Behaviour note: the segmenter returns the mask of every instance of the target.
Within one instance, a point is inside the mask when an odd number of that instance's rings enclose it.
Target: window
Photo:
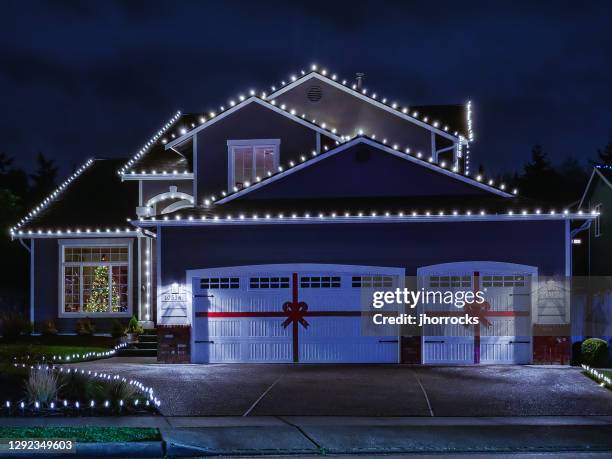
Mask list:
[[[341,285],[340,276],[320,276],[312,277],[308,276],[306,277],[301,277],[300,282],[300,288],[339,288]]]
[[[521,287],[525,286],[525,276],[521,275],[496,275],[490,276],[484,275],[482,285],[484,287]]]
[[[430,287],[433,288],[456,287],[471,287],[471,276],[467,275],[461,276],[456,275],[454,276],[430,276]]]
[[[221,278],[218,277],[214,278],[200,278],[200,289],[239,289],[239,278],[235,277],[225,277]]]
[[[229,158],[228,177],[228,190],[241,189],[275,172],[278,166],[279,160],[279,139],[254,139],[250,140],[227,140]]]
[[[104,245],[99,242],[94,243],[86,242],[75,244],[71,241],[70,243],[60,243],[62,284],[61,293],[61,306],[60,315],[130,315],[131,302],[130,262],[131,252],[131,244]]]
[[[357,288],[372,288],[393,287],[393,276],[352,276],[352,287]]]
[[[597,215],[594,222],[594,236],[596,237],[600,237],[601,235],[601,222],[600,215]],[[601,203],[594,205],[594,210],[599,214],[601,214],[602,210],[602,205]]]
[[[289,288],[289,277],[255,277],[249,279],[249,289],[268,289]]]

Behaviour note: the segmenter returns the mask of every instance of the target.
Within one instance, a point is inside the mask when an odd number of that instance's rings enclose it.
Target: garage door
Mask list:
[[[531,328],[531,300],[532,282],[537,273],[533,267],[505,263],[485,262],[471,262],[467,263],[446,264],[419,269],[419,285],[427,290],[452,291],[484,291],[486,302],[481,305],[469,305],[461,309],[451,305],[430,304],[422,305],[422,312],[432,317],[460,316],[468,313],[479,317],[480,325],[426,325],[423,329],[423,363],[428,364],[522,364],[530,362],[532,353]]]
[[[192,362],[199,363],[263,362],[270,363],[298,362],[307,363],[375,363],[398,362],[399,345],[396,337],[362,336],[360,290],[362,286],[399,286],[403,281],[403,270],[392,268],[334,265],[316,265],[300,264],[236,267],[188,271],[193,290],[192,313]]]

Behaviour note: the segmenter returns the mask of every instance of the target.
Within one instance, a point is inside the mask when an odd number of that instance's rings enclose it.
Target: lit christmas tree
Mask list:
[[[108,296],[109,292],[108,283],[108,278],[109,268],[106,266],[99,266],[95,268],[93,281],[91,289],[90,295],[84,308],[85,312],[108,312]],[[112,310],[117,312],[119,305],[119,296],[116,285],[113,281],[112,286]]]

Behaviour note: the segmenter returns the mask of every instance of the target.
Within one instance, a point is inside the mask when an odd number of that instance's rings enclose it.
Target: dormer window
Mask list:
[[[231,192],[235,189],[241,189],[268,176],[268,173],[273,173],[277,170],[279,163],[279,151],[280,139],[249,139],[247,140],[228,140],[228,188]]]

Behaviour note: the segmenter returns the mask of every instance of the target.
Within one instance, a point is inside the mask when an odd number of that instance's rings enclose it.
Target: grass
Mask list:
[[[157,428],[109,427],[0,427],[0,438],[23,439],[37,438],[46,439],[50,438],[57,439],[75,440],[84,443],[109,442],[129,442],[160,441],[161,437]]]
[[[109,348],[95,346],[79,345],[59,345],[31,343],[10,343],[10,344],[0,344],[0,360],[8,361],[12,361],[15,356],[20,360],[24,359],[29,355],[31,359],[37,360],[44,355],[47,359],[51,360],[53,356],[66,356],[76,354],[81,354],[89,352],[106,352]]]

